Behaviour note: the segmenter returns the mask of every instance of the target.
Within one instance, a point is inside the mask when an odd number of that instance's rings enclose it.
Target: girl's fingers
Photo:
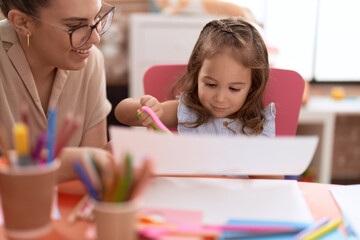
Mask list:
[[[154,131],[154,129],[149,125],[145,128],[147,128],[147,131]]]
[[[149,113],[144,112],[141,115],[140,120],[143,126],[145,126],[150,125],[153,121],[152,117],[148,114]]]
[[[153,97],[149,95],[147,95],[143,96],[140,100],[140,104],[143,106],[148,106],[154,104],[153,102],[154,98]]]
[[[151,116],[149,116],[145,118],[142,123],[143,123],[144,126],[147,126],[151,124],[152,122],[153,124],[153,120]]]

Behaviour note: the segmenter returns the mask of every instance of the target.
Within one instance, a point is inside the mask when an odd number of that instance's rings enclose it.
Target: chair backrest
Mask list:
[[[305,83],[302,77],[297,72],[290,70],[271,68],[269,77],[263,98],[263,102],[266,107],[271,102],[275,102],[276,112],[276,117],[275,121],[276,127],[276,136],[295,136],[299,117]],[[177,64],[175,65],[155,65],[151,67],[145,72],[143,81],[144,87],[144,93],[156,97],[160,102],[171,99],[170,89],[173,84],[186,70],[187,64]]]

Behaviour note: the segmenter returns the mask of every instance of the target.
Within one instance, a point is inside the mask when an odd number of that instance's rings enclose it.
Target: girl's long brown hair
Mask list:
[[[202,30],[191,54],[188,64],[186,73],[174,84],[173,91],[177,88],[177,93],[182,93],[182,102],[197,113],[197,120],[193,122],[179,123],[189,127],[197,127],[206,122],[211,115],[201,104],[198,95],[198,76],[204,60],[210,58],[216,53],[225,48],[231,48],[233,55],[242,65],[251,69],[251,87],[246,100],[244,104],[239,111],[233,114],[230,118],[240,120],[243,125],[241,131],[245,134],[250,134],[259,135],[263,130],[263,126],[265,118],[263,114],[264,107],[262,103],[262,98],[269,74],[269,66],[267,48],[260,34],[255,27],[246,21],[240,18],[227,18],[229,19],[214,20],[206,24]]]

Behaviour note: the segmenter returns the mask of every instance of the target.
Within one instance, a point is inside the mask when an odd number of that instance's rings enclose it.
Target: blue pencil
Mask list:
[[[73,165],[76,172],[78,176],[85,186],[90,196],[97,201],[101,200],[100,199],[98,193],[91,183],[90,179],[87,175],[86,172],[82,166],[81,163],[77,162],[76,161]]]
[[[56,110],[54,109],[50,109],[48,112],[48,150],[48,154],[47,163],[49,163],[53,161],[54,159],[54,148],[55,140],[56,122]]]
[[[236,235],[226,236],[225,235],[224,240],[233,240],[244,239],[261,238],[274,237],[279,236],[279,237],[288,235],[290,236],[293,234],[299,233],[299,230],[288,230],[290,231],[268,232],[256,232],[252,233],[248,232],[245,232],[241,235]]]

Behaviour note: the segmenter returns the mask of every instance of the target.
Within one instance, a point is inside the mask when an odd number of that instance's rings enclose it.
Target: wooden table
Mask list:
[[[80,183],[73,183],[72,190],[67,189],[64,191],[60,185],[59,190],[59,208],[61,216],[60,220],[53,221],[53,231],[47,236],[37,239],[41,240],[49,239],[54,240],[65,240],[72,239],[76,240],[89,239],[85,237],[85,232],[91,224],[85,221],[77,221],[74,223],[70,223],[67,221],[67,217],[81,198],[81,195],[73,193],[83,189]],[[341,213],[328,188],[335,185],[314,183],[299,182],[298,185],[308,205],[315,221],[328,216],[330,219],[335,219],[341,217]],[[0,239],[6,239],[4,229],[0,227]]]

